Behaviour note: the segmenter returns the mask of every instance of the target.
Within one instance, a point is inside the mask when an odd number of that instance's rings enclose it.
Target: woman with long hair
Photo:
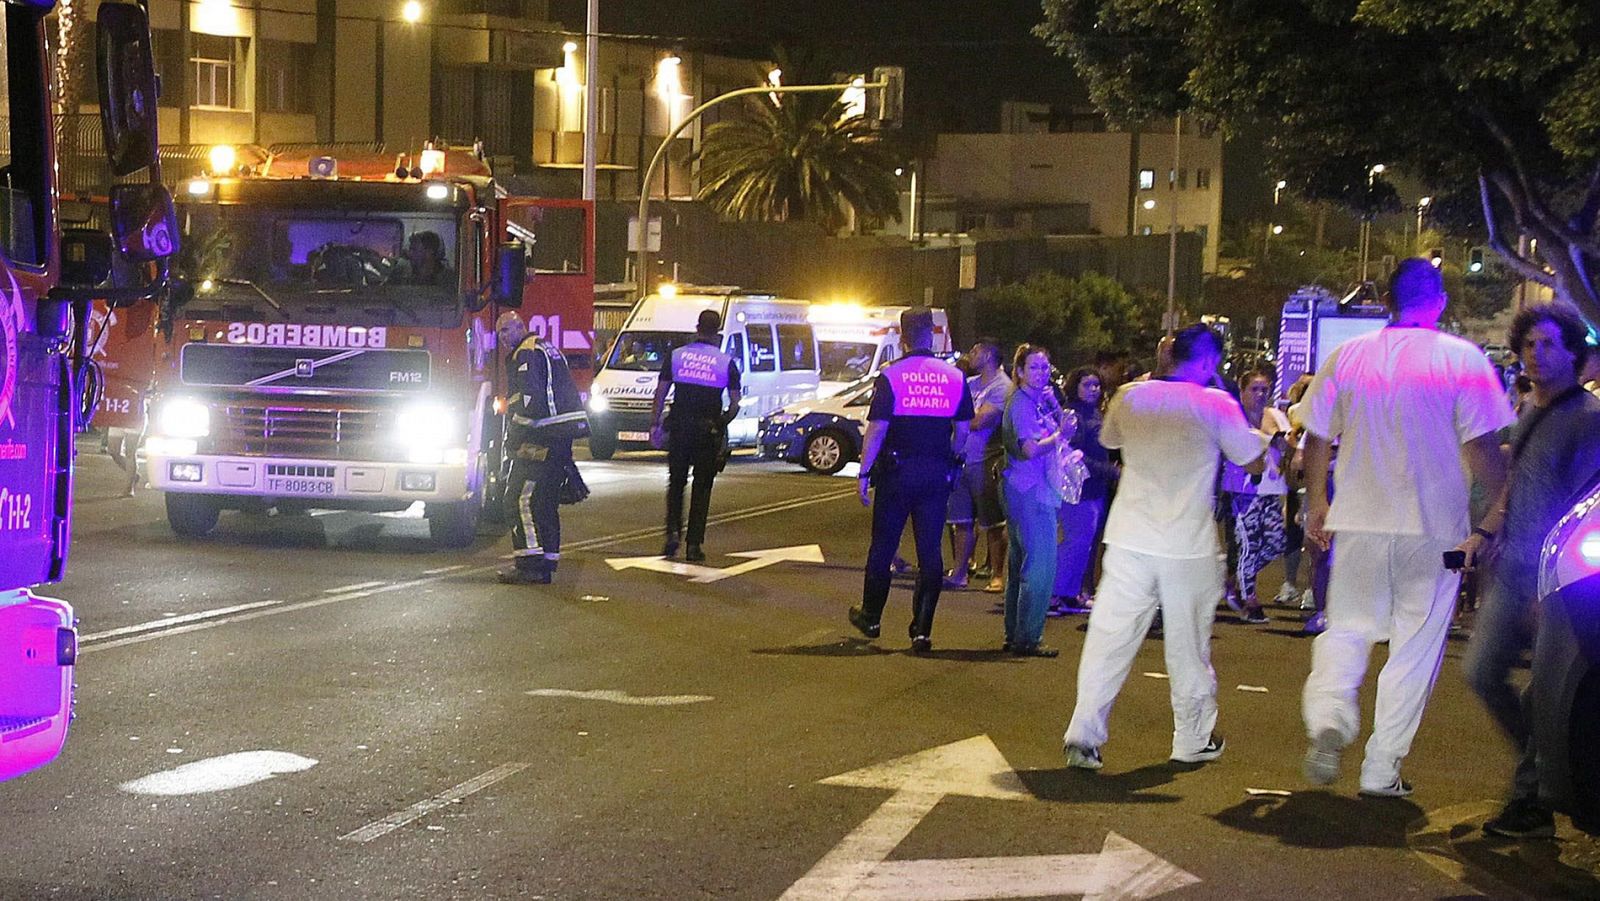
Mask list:
[[[1077,416],[1078,426],[1070,445],[1081,452],[1089,474],[1077,503],[1062,503],[1057,516],[1063,538],[1058,547],[1052,607],[1063,612],[1085,612],[1093,603],[1088,581],[1110,490],[1117,476],[1117,469],[1099,438],[1105,406],[1101,373],[1097,368],[1085,366],[1072,371],[1065,384],[1066,408]]]
[[[1003,478],[1009,537],[1008,577],[1005,589],[1005,650],[1019,656],[1055,657],[1059,651],[1041,644],[1056,567],[1056,510],[1061,502],[1060,488],[1052,477],[1052,458],[1064,450],[1074,433],[1075,417],[1059,405],[1052,389],[1049,351],[1040,345],[1024,343],[1016,352],[1013,376],[1017,386],[1007,402],[1000,427],[1007,460]]]
[[[1242,600],[1241,621],[1253,624],[1268,623],[1257,594],[1256,577],[1271,562],[1284,554],[1286,548],[1285,497],[1288,491],[1282,456],[1284,439],[1290,429],[1287,418],[1270,403],[1275,376],[1269,368],[1257,367],[1247,372],[1241,380],[1240,402],[1249,426],[1276,439],[1268,448],[1265,473],[1253,477],[1241,467],[1225,461],[1221,488],[1238,547],[1235,577]]]

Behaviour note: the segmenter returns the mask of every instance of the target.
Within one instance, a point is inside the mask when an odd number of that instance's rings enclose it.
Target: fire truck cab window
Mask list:
[[[42,66],[35,40],[36,12],[28,7],[7,3],[4,10],[5,26],[0,31],[0,129],[0,248],[11,262],[35,265],[44,263],[44,247],[40,239],[44,228],[46,163],[40,133],[44,125]]]
[[[508,210],[507,225],[509,233],[525,242],[530,274],[547,273],[583,274],[586,265],[585,252],[587,229],[585,209],[576,207],[516,206]]]

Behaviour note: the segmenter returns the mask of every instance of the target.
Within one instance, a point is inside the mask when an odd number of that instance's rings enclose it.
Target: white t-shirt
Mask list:
[[[1215,556],[1220,550],[1212,511],[1219,454],[1236,463],[1247,464],[1263,454],[1265,437],[1248,426],[1238,402],[1225,392],[1185,382],[1155,380],[1125,384],[1111,400],[1101,433],[1102,445],[1122,451],[1123,467],[1121,481],[1107,519],[1106,544],[1164,558],[1198,558]]]
[[[1280,496],[1288,493],[1282,453],[1269,444],[1267,462],[1263,472],[1254,482],[1241,465],[1225,460],[1221,491],[1241,494],[1268,495]],[[1263,411],[1262,421],[1259,430],[1266,439],[1275,434],[1286,434],[1291,430],[1290,422],[1283,412],[1272,406],[1268,406]]]
[[[1480,349],[1468,341],[1430,329],[1390,327],[1355,338],[1339,346],[1323,365],[1305,394],[1307,430],[1324,439],[1337,439],[1340,448],[1334,476],[1335,492],[1326,526],[1331,531],[1368,532],[1458,540],[1470,532],[1468,478],[1459,450],[1462,444],[1512,424],[1514,417],[1492,366]]]

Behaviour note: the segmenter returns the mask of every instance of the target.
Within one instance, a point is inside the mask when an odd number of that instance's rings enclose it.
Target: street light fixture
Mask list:
[[[408,0],[402,5],[401,15],[404,22],[412,24],[419,22],[422,17],[423,11],[422,4],[417,0]]]
[[[1284,229],[1283,225],[1273,225],[1271,230],[1273,235],[1280,235],[1283,233]]]

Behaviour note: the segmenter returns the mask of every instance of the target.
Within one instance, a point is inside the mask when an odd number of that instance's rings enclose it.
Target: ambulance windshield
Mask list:
[[[606,368],[625,371],[654,372],[659,371],[665,359],[677,348],[689,343],[694,337],[692,333],[647,331],[625,331],[619,335],[606,362]]]
[[[455,310],[460,292],[455,221],[449,218],[398,212],[338,212],[207,204],[187,205],[181,215],[186,232],[178,271],[196,290],[196,302],[292,304],[314,307],[389,307],[404,312]]]
[[[865,342],[820,340],[818,344],[820,356],[820,380],[838,383],[852,381],[870,373],[878,348],[877,343]]]

